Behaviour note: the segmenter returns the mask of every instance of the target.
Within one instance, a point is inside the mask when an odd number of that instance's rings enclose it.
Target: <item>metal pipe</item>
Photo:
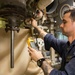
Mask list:
[[[38,4],[37,5],[38,8],[42,10],[46,8],[49,4],[50,4],[55,0],[39,0]]]
[[[10,33],[11,37],[11,41],[10,52],[10,64],[11,68],[14,68],[14,31],[12,29]]]

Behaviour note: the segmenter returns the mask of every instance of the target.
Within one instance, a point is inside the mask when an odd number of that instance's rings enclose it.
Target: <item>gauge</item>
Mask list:
[[[63,16],[65,11],[70,9],[71,6],[69,4],[65,4],[61,7],[60,12],[60,17],[62,21]]]

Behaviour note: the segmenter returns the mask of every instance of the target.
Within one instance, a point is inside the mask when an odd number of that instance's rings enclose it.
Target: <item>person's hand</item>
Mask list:
[[[38,26],[37,25],[37,21],[35,19],[31,18],[31,25],[34,27]]]
[[[38,20],[42,18],[43,14],[44,13],[40,10],[39,9],[37,15],[36,13],[36,18],[35,19],[31,18],[31,25],[34,27],[38,26],[37,25],[37,21],[35,20]]]
[[[44,58],[41,52],[42,51],[38,51],[30,47],[28,47],[29,50],[28,51],[31,57],[34,61],[38,61],[39,59]]]

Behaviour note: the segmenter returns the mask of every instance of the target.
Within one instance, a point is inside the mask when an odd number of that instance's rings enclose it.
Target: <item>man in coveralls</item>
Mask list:
[[[62,33],[68,37],[68,41],[67,42],[63,40],[59,40],[57,39],[51,34],[46,33],[46,32],[37,26],[37,21],[33,19],[31,21],[32,26],[38,30],[39,32],[39,33],[43,39],[45,44],[45,49],[48,50],[51,48],[49,47],[53,47],[55,51],[57,51],[61,57],[62,59],[61,68],[59,70],[52,67],[50,66],[52,65],[48,64],[41,52],[34,49],[30,47],[28,47],[29,51],[28,49],[30,55],[33,60],[37,62],[37,64],[41,69],[42,67],[42,71],[43,70],[45,75],[75,75],[75,9],[70,9],[72,10],[68,10],[64,13],[62,23],[60,26],[61,30],[62,28]]]

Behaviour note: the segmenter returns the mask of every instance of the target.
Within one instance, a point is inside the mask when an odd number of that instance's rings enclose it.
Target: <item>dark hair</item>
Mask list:
[[[65,11],[64,14],[71,12],[69,13],[71,13],[70,16],[73,21],[75,21],[75,7],[74,9],[70,9]]]

